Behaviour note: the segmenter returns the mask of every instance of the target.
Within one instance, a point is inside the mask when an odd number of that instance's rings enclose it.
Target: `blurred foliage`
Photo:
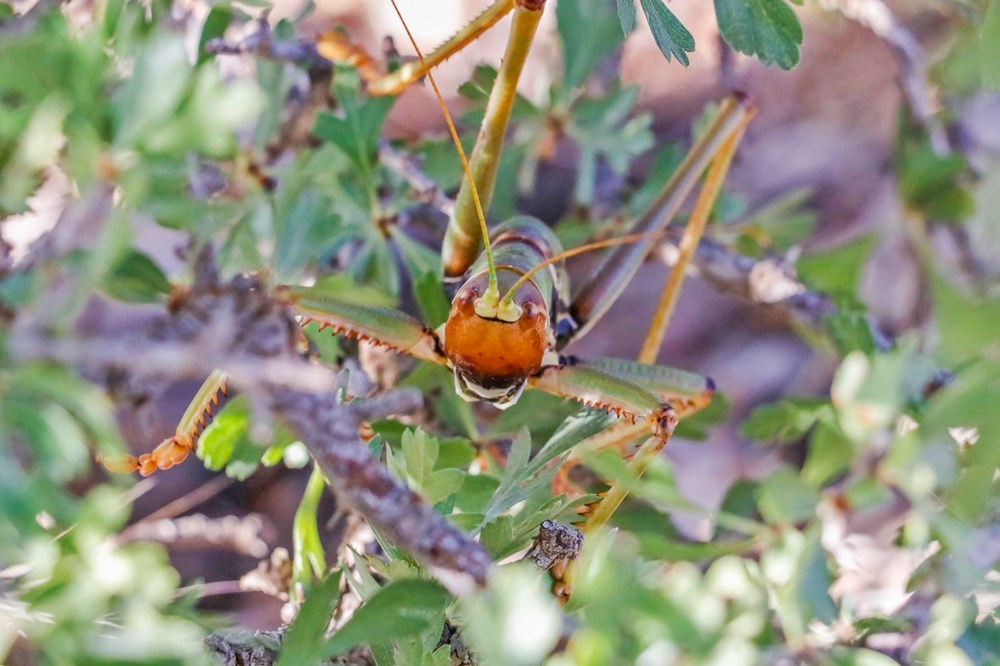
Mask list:
[[[995,281],[964,273],[936,251],[935,234],[965,232],[982,211],[998,160],[937,151],[923,129],[901,114],[893,164],[911,243],[927,282],[931,314],[926,324],[883,346],[858,291],[879,232],[804,255],[796,265],[804,286],[827,293],[836,305],[822,332],[807,337],[838,366],[827,395],[786,396],[756,408],[741,423],[742,437],[788,455],[764,478],[738,480],[715,511],[685,501],[670,463],[658,458],[614,519],[615,530],[589,535],[577,569],[574,594],[566,609],[554,603],[549,574],[521,561],[498,567],[487,587],[465,600],[452,599],[411,556],[376,534],[380,555],[354,553],[350,562],[324,547],[318,509],[328,481],[314,468],[291,526],[295,619],[285,635],[280,664],[306,664],[367,644],[377,664],[449,664],[450,654],[438,644],[448,620],[486,664],[714,664],[803,663],[878,666],[901,659],[924,664],[1000,664],[998,490],[1000,459],[1000,306]],[[269,285],[307,280],[363,302],[408,307],[432,327],[444,321],[448,307],[436,252],[420,240],[413,189],[379,159],[383,126],[394,100],[368,97],[357,71],[337,64],[331,77],[300,65],[248,54],[240,72],[208,53],[208,42],[250,22],[249,3],[214,3],[193,41],[171,2],[110,0],[85,7],[41,3],[25,15],[0,1],[0,232],[34,208],[36,192],[61,178],[89,226],[18,263],[0,253],[0,660],[13,664],[209,664],[200,641],[214,623],[183,590],[162,546],[121,538],[139,485],[97,472],[93,457],[124,451],[110,399],[73,366],[39,362],[13,337],[28,324],[72,348],[78,315],[97,298],[164,307],[174,286],[188,284],[197,248],[214,243],[225,275],[254,271]],[[601,479],[623,478],[627,467],[617,452],[590,453],[581,444],[615,419],[533,392],[487,425],[455,392],[449,372],[424,364],[400,380],[433,398],[432,430],[375,422],[369,448],[399,478],[456,526],[475,535],[498,562],[525,550],[543,520],[573,522],[580,506],[596,498],[552,493],[553,480],[565,460],[578,454]],[[565,141],[580,154],[568,216],[551,223],[568,246],[607,234],[650,202],[684,154],[675,144],[657,148],[644,181],[607,197],[598,187],[608,171],[623,180],[654,145],[650,114],[637,112],[638,91],[606,66],[638,21],[633,0],[580,0],[555,4],[563,64],[542,99],[517,98],[492,213],[504,218],[534,189],[540,165]],[[717,206],[711,231],[716,241],[750,259],[796,256],[816,224],[808,190],[797,190],[754,208],[731,192]],[[261,435],[249,399],[234,398],[201,436],[197,453],[207,468],[244,480],[263,466],[308,467],[306,448],[278,425]],[[931,74],[951,102],[999,84],[1000,2],[967,2]],[[715,0],[719,31],[731,48],[787,70],[797,63],[803,32],[787,0]],[[662,0],[639,0],[645,21],[666,60],[698,58],[693,37]],[[404,149],[447,191],[460,181],[458,161],[450,143],[424,136]],[[468,101],[461,129],[470,146],[497,70],[482,65],[459,90]],[[189,242],[179,268],[135,240],[154,223]],[[712,409],[681,425],[679,436],[708,439],[726,404],[720,396]],[[307,329],[318,358],[332,364],[353,353],[353,345]],[[329,616],[347,593],[362,600],[359,609],[330,634]],[[683,513],[709,525],[712,538],[696,541],[674,521]],[[296,26],[286,20],[273,27],[272,39],[292,39]],[[338,388],[349,398],[346,372]]]

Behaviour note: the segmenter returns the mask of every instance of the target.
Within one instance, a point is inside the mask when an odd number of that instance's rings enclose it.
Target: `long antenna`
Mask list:
[[[493,309],[492,313],[485,316],[494,316],[496,311],[496,304],[499,299],[499,288],[488,230],[483,209],[469,164],[458,134],[444,100],[429,67],[395,0],[390,0],[395,11],[400,20],[410,42],[413,47],[431,85],[443,114],[454,144],[459,154],[465,176],[468,181],[482,235],[488,270],[488,285],[486,293],[481,296],[481,300],[485,300],[487,309]]]
[[[613,238],[590,242],[561,252],[545,259],[520,276],[517,280],[507,291],[500,302],[500,308],[507,308],[516,307],[512,300],[519,288],[541,270],[561,260],[591,251],[608,247],[649,240],[655,240],[662,237],[675,234],[677,230],[671,229],[661,229],[651,232],[635,233]]]

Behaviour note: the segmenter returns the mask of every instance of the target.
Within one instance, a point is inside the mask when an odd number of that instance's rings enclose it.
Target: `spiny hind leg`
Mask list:
[[[583,442],[579,447],[581,451],[594,451],[614,447],[623,447],[646,434],[646,439],[632,455],[627,457],[628,464],[620,478],[614,480],[597,501],[584,508],[582,532],[587,535],[605,525],[668,442],[680,418],[698,411],[710,403],[715,383],[704,377],[669,368],[610,358],[579,359],[564,356],[561,365],[546,368],[530,381],[534,387],[617,413],[623,417],[619,424]],[[553,573],[555,594],[564,603],[573,590],[574,565],[570,563]]]
[[[704,233],[709,217],[719,196],[729,168],[752,112],[747,116],[722,143],[706,174],[705,180],[683,233],[679,246],[679,253],[660,298],[638,358],[640,363],[655,363],[659,351],[686,275],[688,266]]]
[[[710,404],[714,391],[714,381],[700,375],[668,367],[645,364],[616,358],[563,356],[560,360],[566,366],[610,376],[621,382],[636,386],[648,393],[655,394],[657,404],[669,403],[681,419],[696,412]],[[553,481],[553,492],[580,492],[569,480],[568,471],[578,463],[579,455],[585,452],[595,452],[611,448],[618,448],[624,452],[624,447],[650,431],[644,424],[633,424],[623,420],[606,430],[582,442]],[[593,387],[596,383],[585,377],[577,383],[579,392],[584,387]],[[647,406],[652,404],[653,400],[645,398]]]
[[[368,93],[374,96],[395,95],[426,75],[427,71],[454,55],[473,42],[515,8],[516,2],[512,0],[497,0],[489,7],[447,41],[425,56],[423,64],[418,60],[408,61],[387,74],[362,47],[351,43],[342,33],[331,31],[320,38],[317,47],[320,54],[331,61],[349,64],[356,67],[368,85]]]
[[[707,168],[711,170],[696,207],[697,215],[707,218],[740,137],[754,112],[753,105],[746,95],[734,94],[723,100],[712,122],[696,141],[682,163],[657,197],[631,225],[630,233],[653,234],[667,228]],[[568,326],[559,335],[560,349],[585,334],[609,309],[633,278],[656,241],[652,236],[645,240],[622,245],[610,251],[590,280],[578,290],[568,309],[574,326]],[[668,303],[659,307],[651,331],[663,331],[683,276],[684,258],[674,270],[676,286],[668,288],[664,299]],[[689,240],[683,242],[682,257],[689,257],[697,243],[703,224],[688,222],[687,236]],[[646,351],[639,359],[653,363],[658,340],[647,341],[643,348],[654,348],[653,357]],[[662,333],[655,333],[650,337],[662,337]]]

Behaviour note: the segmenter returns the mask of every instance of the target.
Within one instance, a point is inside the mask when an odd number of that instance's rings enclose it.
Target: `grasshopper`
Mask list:
[[[383,76],[368,58],[335,35],[321,42],[319,51],[329,58],[353,62],[366,79],[369,95],[393,95],[424,76],[433,85],[466,171],[443,241],[442,269],[446,282],[457,284],[447,322],[433,331],[405,312],[344,301],[302,285],[279,288],[294,304],[303,324],[311,322],[349,336],[374,341],[421,360],[446,366],[453,372],[457,394],[469,401],[486,401],[503,410],[516,403],[525,389],[541,390],[619,415],[619,423],[589,443],[595,447],[620,446],[646,436],[630,463],[631,479],[638,478],[671,437],[678,420],[710,404],[715,384],[703,376],[653,364],[689,262],[753,109],[748,97],[734,94],[723,101],[714,119],[652,204],[634,222],[629,236],[564,251],[552,231],[539,220],[519,216],[487,231],[486,220],[517,84],[545,5],[545,0],[498,0],[463,30],[425,57],[410,34],[418,58]],[[563,350],[593,327],[627,286],[653,245],[707,170],[707,174],[682,237],[680,258],[672,271],[638,361],[563,355]],[[433,67],[468,44],[507,14],[513,13],[507,45],[471,158],[465,156],[431,71]],[[174,435],[150,453],[113,465],[117,469],[148,474],[184,461],[225,392],[225,374],[216,370],[205,382]],[[572,293],[561,260],[602,245],[612,246],[590,281]],[[603,524],[628,493],[629,483],[614,484],[588,516],[584,532]]]

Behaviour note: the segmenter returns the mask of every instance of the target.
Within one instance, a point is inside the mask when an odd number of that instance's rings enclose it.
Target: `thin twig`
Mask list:
[[[214,38],[205,43],[205,52],[214,55],[232,55],[251,54],[279,61],[301,64],[311,68],[326,71],[332,69],[332,63],[319,54],[314,41],[274,39],[267,20],[262,19],[255,22],[255,30],[240,42],[229,42],[222,38]]]
[[[718,290],[738,295],[755,303],[779,308],[814,330],[824,331],[826,319],[838,313],[838,307],[827,295],[807,288],[796,276],[794,266],[774,258],[756,259],[732,252],[714,240],[706,237],[701,240],[695,255],[694,268],[699,276]],[[883,350],[891,348],[893,343],[869,318],[868,327],[876,347]],[[667,265],[671,265],[678,251],[675,245],[668,241],[662,244],[659,250],[659,256]]]
[[[385,140],[379,143],[379,158],[382,164],[401,177],[412,189],[418,201],[431,205],[450,217],[454,209],[454,200],[444,194],[435,182],[420,169],[413,157],[398,150]]]
[[[236,479],[226,476],[216,476],[197,488],[177,498],[143,518],[140,522],[148,522],[173,518],[184,513],[215,496],[234,483]]]
[[[867,28],[891,46],[895,52],[899,68],[900,88],[907,101],[912,116],[916,122],[926,129],[934,151],[940,155],[948,154],[952,150],[945,129],[935,116],[933,96],[927,82],[924,53],[919,43],[910,31],[901,25],[884,0],[822,0],[822,4],[841,13],[849,19]]]
[[[211,255],[204,252],[195,266],[195,280],[186,299],[172,313],[143,332],[124,338],[98,355],[98,347],[108,341],[83,338],[75,342],[70,356],[63,340],[53,339],[45,329],[28,330],[23,325],[11,334],[9,349],[20,361],[29,358],[73,359],[103,378],[130,376],[129,385],[163,387],[165,377],[178,378],[178,371],[169,369],[164,357],[159,364],[148,365],[148,358],[164,345],[172,348],[174,366],[193,370],[192,357],[204,362],[199,374],[218,366],[230,373],[235,388],[252,394],[302,440],[324,471],[341,506],[361,513],[379,532],[423,562],[440,581],[455,594],[463,595],[484,584],[493,563],[484,547],[453,526],[375,460],[359,436],[360,423],[420,409],[422,398],[416,390],[401,390],[350,404],[339,404],[331,386],[325,389],[305,388],[290,375],[267,373],[269,367],[306,370],[313,366],[301,358],[300,329],[288,304],[274,299],[256,282],[238,277],[227,283],[220,282]],[[209,342],[221,363],[201,355]],[[83,351],[96,352],[89,359]],[[230,372],[235,367],[241,367],[239,374]]]
[[[178,518],[138,522],[125,529],[118,537],[120,544],[135,541],[152,541],[178,548],[225,548],[253,557],[260,558],[267,554],[268,550],[267,544],[259,537],[263,524],[260,518],[252,515],[241,518],[230,516],[212,519],[200,514]]]

